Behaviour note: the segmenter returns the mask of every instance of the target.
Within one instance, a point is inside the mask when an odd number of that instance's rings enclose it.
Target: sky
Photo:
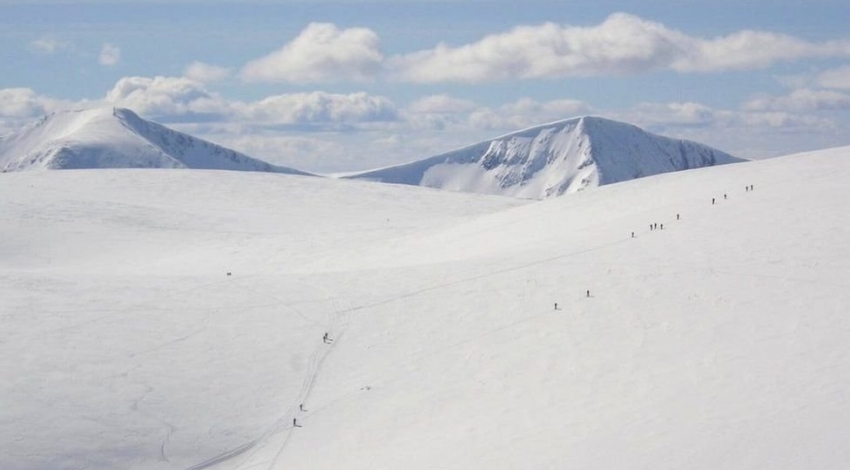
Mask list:
[[[845,0],[715,0],[571,1],[567,0],[477,1],[340,0],[330,1],[81,1],[0,0],[0,134],[10,132],[48,113],[98,106],[128,107],[144,117],[268,161],[310,171],[335,172],[367,169],[424,158],[526,127],[582,115],[597,115],[629,122],[664,135],[695,140],[748,159],[850,144],[850,3]]]

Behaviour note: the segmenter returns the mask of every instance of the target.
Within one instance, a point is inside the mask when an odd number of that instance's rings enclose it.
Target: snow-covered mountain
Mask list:
[[[662,173],[744,161],[726,153],[695,142],[668,138],[647,132],[636,126],[597,117],[578,117],[526,129],[419,161],[353,174],[346,177],[392,183],[424,186],[457,191],[483,193],[535,199],[543,199],[594,187]]]
[[[44,169],[141,168],[182,168],[272,172],[294,174],[308,174],[291,168],[273,165],[232,150],[143,119],[128,109],[110,107],[57,113],[46,116],[14,133],[0,137],[0,171],[18,171]]]

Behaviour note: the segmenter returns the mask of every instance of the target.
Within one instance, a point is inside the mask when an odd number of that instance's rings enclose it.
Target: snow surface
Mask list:
[[[416,162],[353,174],[345,177],[390,183],[416,185],[459,191],[493,194],[534,199],[544,199],[595,187],[662,173],[744,161],[722,152],[691,141],[673,139],[649,133],[633,125],[596,117],[578,117],[523,130]]]
[[[796,156],[654,176],[542,202],[397,186],[272,174],[189,171],[99,171],[7,173],[0,175],[0,377],[0,468],[257,469],[753,469],[843,469],[850,460],[850,316],[850,248],[848,244],[850,147]],[[324,331],[335,341],[322,344]]]
[[[49,115],[12,134],[0,137],[0,171],[15,171],[51,169],[135,168],[185,168],[275,172],[294,174],[307,174],[290,168],[273,165],[143,119],[128,109],[116,108],[97,108],[85,110],[61,112]]]

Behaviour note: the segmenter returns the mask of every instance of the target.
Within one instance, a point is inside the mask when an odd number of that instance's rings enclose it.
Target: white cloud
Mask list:
[[[311,23],[297,37],[280,49],[262,58],[247,63],[241,70],[241,77],[248,82],[287,82],[300,83],[348,80],[362,81],[372,79],[380,72],[384,58],[379,49],[379,38],[373,31],[364,28],[338,29],[335,25],[326,23]]]
[[[417,100],[411,103],[407,108],[408,112],[420,114],[452,114],[469,112],[479,107],[475,103],[469,100],[454,98],[444,94],[428,96]]]
[[[9,88],[0,90],[0,134],[17,129],[37,118],[44,115],[63,110],[72,109],[79,109],[94,106],[98,103],[85,100],[75,101],[62,100],[39,94],[28,88]]]
[[[469,124],[472,128],[485,130],[504,131],[508,132],[551,122],[570,118],[589,113],[591,109],[587,104],[577,100],[565,99],[540,102],[528,98],[524,98],[512,103],[506,104],[494,109],[488,108],[480,108],[469,115]]]
[[[806,88],[797,90],[783,96],[761,96],[750,100],[743,105],[743,109],[754,111],[809,111],[850,109],[850,95],[836,91],[826,90],[815,90]]]
[[[391,67],[400,79],[417,82],[439,82],[450,81],[471,83],[519,79],[632,74],[663,70],[683,72],[710,72],[764,68],[781,61],[791,61],[812,57],[831,57],[850,56],[850,41],[837,41],[814,43],[785,35],[758,31],[742,31],[726,36],[709,39],[690,36],[661,24],[623,13],[615,13],[598,25],[590,27],[562,26],[551,23],[535,26],[521,26],[505,33],[488,36],[476,42],[456,47],[440,44],[433,49],[420,51],[391,59]]]
[[[271,96],[256,102],[244,103],[239,106],[242,117],[254,121],[284,124],[346,123],[383,122],[398,120],[398,111],[394,103],[387,98],[360,93],[344,94],[333,94],[322,92],[287,94]]]
[[[817,80],[818,85],[825,88],[842,89],[850,89],[850,66],[845,66],[836,69],[825,71],[818,75]]]
[[[200,82],[208,83],[222,80],[228,77],[231,73],[231,69],[204,63],[203,62],[195,61],[186,66],[184,73],[184,77]]]
[[[590,111],[590,107],[581,101],[570,99],[561,99],[542,102],[525,98],[493,108],[479,105],[471,101],[443,95],[432,95],[412,102],[404,110],[405,119],[410,126],[416,129],[446,130],[459,131],[463,130],[476,133],[487,130],[490,134],[511,131],[586,114]]]
[[[32,89],[26,88],[9,88],[5,89],[0,89],[0,118],[30,118],[48,113],[51,108],[52,100],[37,94]]]
[[[716,109],[699,103],[687,102],[675,103],[643,103],[631,109],[618,113],[617,118],[638,124],[654,128],[660,127],[713,129],[717,130],[762,128],[781,129],[790,129],[807,128],[813,130],[820,128],[832,126],[832,122],[827,119],[778,111],[750,109],[738,110]]]
[[[207,90],[202,83],[183,77],[166,77],[158,76],[153,78],[145,77],[126,77],[119,80],[112,89],[107,92],[106,100],[116,106],[129,108],[145,116],[163,118],[167,119],[187,115],[213,115],[224,116],[230,113],[230,105],[223,99]]]
[[[40,38],[29,43],[30,50],[42,54],[50,55],[65,50],[69,50],[73,47],[71,43],[51,38]]]
[[[100,65],[108,66],[112,66],[116,64],[120,61],[121,53],[120,48],[109,43],[103,43],[101,51],[98,60]]]
[[[204,121],[212,120],[224,122],[243,121],[247,123],[274,125],[308,125],[337,124],[352,125],[373,122],[389,122],[398,120],[398,111],[394,103],[385,97],[370,95],[366,93],[337,94],[318,92],[274,95],[257,101],[246,102],[226,99],[208,90],[203,83],[184,77],[126,77],[119,80],[106,96],[107,101],[117,106],[130,108],[142,115],[162,120],[166,122],[199,120]]]

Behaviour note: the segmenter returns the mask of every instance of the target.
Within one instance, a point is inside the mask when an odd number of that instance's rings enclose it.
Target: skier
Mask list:
[[[301,426],[297,424],[297,418],[293,418],[293,427],[301,427]]]
[[[305,412],[306,410],[305,411],[303,403],[299,405],[299,409],[301,412]]]
[[[727,194],[724,193],[724,199],[727,199]]]
[[[715,198],[711,198],[713,199],[710,201],[712,201],[712,205],[716,204],[715,203]]]
[[[325,332],[323,338],[323,343],[327,344],[329,341],[329,336],[327,332]]]
[[[590,292],[588,289],[586,292],[586,297],[590,297]]]
[[[558,310],[558,305],[557,303],[558,302],[554,303],[554,310]]]
[[[680,214],[677,213],[676,218],[678,220],[680,220]]]
[[[650,224],[650,229],[652,232],[653,228],[653,224]]]
[[[631,232],[631,238],[634,238],[635,237],[634,232]]]
[[[663,224],[664,223],[660,224],[660,229],[663,230]]]

